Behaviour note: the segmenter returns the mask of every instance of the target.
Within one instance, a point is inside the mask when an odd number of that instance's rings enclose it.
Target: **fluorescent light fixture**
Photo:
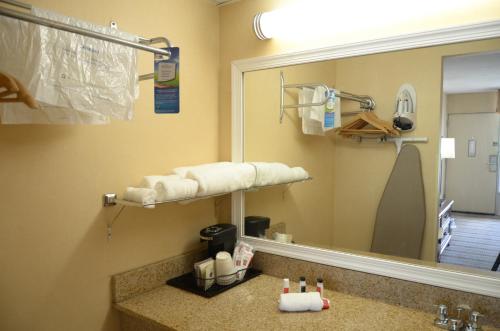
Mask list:
[[[446,1],[424,0],[417,1],[411,0],[353,0],[343,1],[321,0],[295,0],[289,5],[267,12],[262,12],[255,15],[253,22],[253,28],[257,37],[262,40],[274,38],[285,40],[322,40],[326,37],[348,33],[370,31],[375,29],[389,29],[393,30],[409,24],[417,24],[423,20],[432,20],[443,19],[443,15],[449,17],[468,11],[472,11],[493,0],[450,0]]]
[[[266,13],[258,13],[258,14],[254,16],[253,26],[254,32],[256,35],[260,40],[264,40],[272,38],[272,36],[267,35],[263,32],[261,28],[262,24],[261,23],[261,19],[263,14],[265,15]]]
[[[255,15],[253,25],[256,36],[261,40],[270,39],[280,34],[280,27],[284,26],[283,24],[285,23],[286,17],[281,11],[273,11],[269,12],[261,12]]]
[[[454,159],[455,157],[455,138],[441,138],[441,159]]]

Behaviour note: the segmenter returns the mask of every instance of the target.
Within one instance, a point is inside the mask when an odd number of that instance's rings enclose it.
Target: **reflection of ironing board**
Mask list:
[[[374,230],[371,251],[383,254],[420,259],[421,247],[426,216],[424,190],[421,167],[420,155],[418,149],[412,145],[404,145],[399,154],[379,204]]]

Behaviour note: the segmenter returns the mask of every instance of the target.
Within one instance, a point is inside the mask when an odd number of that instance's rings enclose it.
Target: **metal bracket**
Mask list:
[[[172,47],[172,45],[168,38],[162,37],[157,37],[149,39],[144,38],[140,37],[142,38],[139,38],[139,43],[150,46],[148,45],[159,43],[165,43],[168,49]],[[141,75],[139,77],[139,81],[147,80],[155,78],[154,77],[154,73],[149,73],[151,74],[147,74]],[[167,57],[167,59],[170,55],[170,51],[166,50],[169,54]]]
[[[385,137],[384,136],[383,141],[389,142],[393,142],[394,143],[396,148],[397,154],[399,154],[404,143],[427,143],[429,139],[426,137]]]
[[[103,195],[103,205],[104,207],[115,206],[116,204],[117,194],[113,193],[107,193]]]

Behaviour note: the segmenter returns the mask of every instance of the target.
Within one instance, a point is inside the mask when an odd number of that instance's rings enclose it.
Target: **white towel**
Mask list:
[[[300,167],[291,168],[285,164],[281,163],[255,162],[249,163],[254,166],[256,171],[254,186],[259,186],[272,185],[289,182],[303,180],[309,178],[309,173]]]
[[[302,118],[302,133],[309,135],[324,135],[323,125],[324,121],[324,106],[315,106],[311,107],[301,107],[302,113],[299,109],[299,114]],[[299,93],[299,103],[313,103],[322,102],[326,99],[324,97],[325,91],[324,87],[319,87],[315,89],[306,88],[302,89]]]
[[[190,167],[183,167],[174,169],[174,173],[182,176],[184,173],[186,178],[196,180],[199,184],[197,196],[201,197],[203,196],[226,193],[248,188],[253,185],[255,178],[255,169],[252,165],[244,163],[220,162],[218,163],[206,164]]]
[[[152,175],[150,176],[144,176],[140,184],[140,187],[154,189],[155,186],[160,180],[165,179],[181,179],[182,177],[175,175],[164,176],[158,175]]]
[[[309,88],[305,87],[300,89],[298,95],[299,104],[303,104],[312,103],[312,101],[314,93],[314,89]],[[299,117],[303,118],[303,113],[306,112],[310,112],[311,108],[310,106],[306,107],[299,107],[298,110]]]
[[[194,168],[197,169],[209,169],[213,167],[226,166],[231,164],[231,162],[217,162],[215,163],[210,163],[202,164],[194,166],[188,166],[178,167],[173,169],[173,173],[182,177],[186,178],[187,176],[188,171]]]
[[[319,292],[309,292],[305,293],[288,293],[280,295],[279,308],[282,311],[296,312],[303,311],[321,311],[323,308],[323,301],[321,297]]]
[[[124,199],[130,201],[141,203],[144,207],[149,208],[154,208],[154,204],[156,200],[156,191],[153,189],[145,188],[127,187],[127,188],[124,194]]]
[[[335,115],[334,116],[334,128],[338,128],[342,126],[341,113],[341,98],[337,97],[336,98],[334,108]],[[336,91],[334,91],[334,93],[339,93]]]
[[[197,181],[191,179],[179,178],[173,178],[170,176],[165,176],[156,183],[154,188],[157,193],[157,201],[161,201],[178,200],[194,198],[198,191],[199,185]]]
[[[302,133],[310,135],[324,135],[321,121],[316,120],[312,118],[312,107],[299,107],[299,115],[302,119]],[[315,90],[310,88],[302,88],[299,92],[299,103],[301,104],[312,103]]]
[[[323,123],[324,121],[325,105],[322,105],[318,106],[312,106],[311,109],[311,119],[318,121]],[[325,102],[326,98],[327,91],[323,86],[319,86],[314,89],[314,92],[312,102],[315,103]]]

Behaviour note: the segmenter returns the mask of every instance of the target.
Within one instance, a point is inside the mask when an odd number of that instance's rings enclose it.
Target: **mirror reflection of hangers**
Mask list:
[[[392,123],[380,119],[377,115],[372,112],[364,112],[356,115],[353,121],[341,127],[338,131],[339,135],[346,137],[349,137],[363,135],[375,135],[394,136],[396,137],[400,135],[398,131],[394,129]]]
[[[0,72],[0,103],[22,102],[32,109],[38,109],[39,106],[35,99],[31,96],[27,89],[14,77],[4,72]]]

